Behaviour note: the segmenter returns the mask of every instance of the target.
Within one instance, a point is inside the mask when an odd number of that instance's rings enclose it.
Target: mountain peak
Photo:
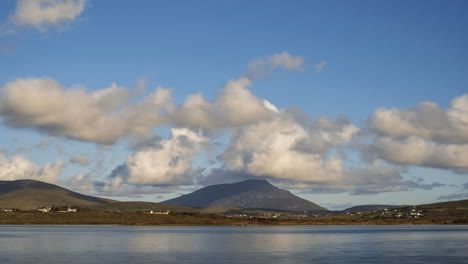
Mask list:
[[[249,179],[236,183],[232,183],[235,184],[257,184],[261,185],[259,184],[274,186],[266,180],[262,179]]]
[[[289,191],[280,189],[271,184],[267,181],[262,179],[250,179],[241,182],[215,185],[208,186],[189,194],[165,201],[162,203],[170,204],[201,207],[216,206],[225,206],[246,208],[269,209],[275,210],[296,211],[321,210],[328,210],[311,202],[296,196]]]

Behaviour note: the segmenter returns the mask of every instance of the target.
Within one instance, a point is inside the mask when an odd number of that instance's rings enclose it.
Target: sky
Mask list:
[[[120,200],[163,201],[211,184],[230,183],[248,179],[264,179],[299,196],[331,209],[340,209],[363,204],[420,204],[453,200],[468,199],[468,62],[468,1],[262,1],[177,1],[5,0],[0,3],[0,180],[34,179],[56,184],[82,193]]]

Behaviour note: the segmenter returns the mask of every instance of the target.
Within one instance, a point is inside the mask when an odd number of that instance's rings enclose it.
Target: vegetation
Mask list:
[[[95,211],[83,212],[87,209],[82,208],[81,212],[72,213],[56,212],[43,213],[34,211],[22,212],[0,212],[0,224],[29,225],[137,225],[145,226],[150,225],[387,225],[430,224],[468,224],[468,208],[464,207],[460,208],[455,207],[417,206],[383,210],[352,213],[345,213],[322,215],[306,215],[286,213],[277,214],[273,213],[233,214],[225,215],[210,213],[202,213],[194,211],[182,212],[172,212],[166,215],[154,214],[142,212],[99,212]],[[412,212],[421,214],[412,216]]]

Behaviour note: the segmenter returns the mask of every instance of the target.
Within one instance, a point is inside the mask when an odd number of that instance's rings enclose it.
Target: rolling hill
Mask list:
[[[435,203],[429,204],[419,205],[420,207],[429,208],[468,208],[468,199],[463,200],[454,201]]]
[[[406,207],[408,205],[360,205],[352,207],[342,210],[344,212],[360,212],[364,211],[381,210],[387,208],[389,209],[396,208]]]
[[[21,210],[31,210],[41,206],[57,206],[70,206],[89,207],[90,205],[103,204],[114,202],[113,200],[90,196],[85,195],[71,191],[56,185],[34,180],[16,180],[14,181],[0,181],[0,208],[17,208]]]
[[[213,185],[202,188],[192,193],[162,202],[162,203],[186,206],[199,207],[222,206],[230,207],[249,208],[268,209],[288,211],[322,211],[327,209],[316,204],[296,196],[289,191],[280,189],[272,185],[267,180],[247,180],[237,183]]]

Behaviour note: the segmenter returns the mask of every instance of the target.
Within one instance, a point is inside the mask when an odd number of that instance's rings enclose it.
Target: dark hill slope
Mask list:
[[[220,206],[247,208],[257,208],[290,211],[301,211],[328,210],[316,204],[296,196],[289,191],[280,189],[272,185],[267,180],[247,180],[238,183],[214,185],[203,188],[192,193],[162,202],[162,203],[197,207]]]
[[[89,196],[77,193],[55,185],[35,180],[17,180],[13,181],[0,181],[0,208],[17,208],[23,210],[30,210],[42,206],[76,206],[85,207],[90,205],[110,203],[112,200]]]
[[[430,208],[468,208],[468,199],[463,200],[453,201],[437,203],[430,204],[418,205],[419,207]]]
[[[361,206],[357,206],[351,207],[343,210],[341,211],[348,212],[360,212],[364,211],[381,210],[387,208],[389,209],[406,207],[408,205],[359,205]]]

